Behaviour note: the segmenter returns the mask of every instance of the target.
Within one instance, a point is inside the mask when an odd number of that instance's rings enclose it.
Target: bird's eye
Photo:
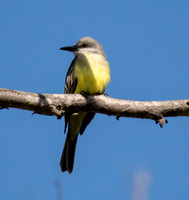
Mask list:
[[[83,43],[82,47],[87,47],[87,44],[85,43]]]

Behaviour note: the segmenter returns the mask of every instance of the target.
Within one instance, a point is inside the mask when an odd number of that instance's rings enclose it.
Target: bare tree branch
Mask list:
[[[167,120],[164,119],[164,117],[189,116],[189,100],[156,101],[140,101],[122,100],[113,98],[103,95],[93,95],[85,96],[78,94],[45,94],[33,93],[21,91],[6,89],[0,89],[0,108],[10,108],[8,107],[16,108],[33,111],[35,113],[46,115],[54,115],[60,118],[68,111],[75,111],[73,112],[82,111],[91,111],[104,114],[116,116],[117,118],[122,117],[143,118],[155,120],[162,127],[165,122],[167,123]]]

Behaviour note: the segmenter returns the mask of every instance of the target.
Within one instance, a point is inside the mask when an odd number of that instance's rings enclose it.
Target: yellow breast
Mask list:
[[[91,94],[102,93],[104,92],[107,85],[110,80],[110,71],[109,64],[104,56],[98,54],[90,53],[85,53],[78,55],[78,58],[75,64],[74,76],[77,78],[77,85],[75,93],[79,93],[83,92]]]

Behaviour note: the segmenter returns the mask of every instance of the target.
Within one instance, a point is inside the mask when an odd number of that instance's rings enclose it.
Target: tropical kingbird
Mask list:
[[[94,39],[90,37],[84,37],[77,42],[74,46],[63,47],[59,49],[73,52],[75,57],[70,66],[67,73],[65,81],[65,93],[68,94],[76,94],[76,93],[93,95],[96,94],[103,94],[107,85],[110,80],[110,71],[109,64],[106,58],[102,45]],[[62,154],[60,162],[60,167],[63,172],[67,170],[70,174],[72,172],[74,163],[74,158],[78,134],[82,135],[85,129],[94,117],[95,113],[93,112],[79,112],[75,113],[66,113],[65,118],[65,127],[64,131],[65,133],[68,125],[67,135]]]

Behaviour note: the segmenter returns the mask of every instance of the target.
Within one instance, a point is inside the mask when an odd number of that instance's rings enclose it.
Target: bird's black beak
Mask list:
[[[77,47],[75,46],[69,46],[65,47],[61,47],[60,50],[63,50],[72,52],[77,50]]]

